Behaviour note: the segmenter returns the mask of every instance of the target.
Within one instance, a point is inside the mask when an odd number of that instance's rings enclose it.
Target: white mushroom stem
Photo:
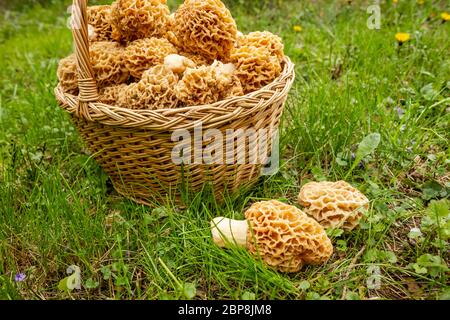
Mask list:
[[[187,67],[191,68],[195,67],[195,63],[191,60],[183,56],[176,54],[171,54],[167,56],[166,56],[164,60],[164,64],[172,70],[173,72],[178,73],[183,73]]]
[[[97,36],[98,36],[95,30],[94,26],[93,26],[89,24],[88,25],[88,37],[90,41],[95,41],[97,40]]]
[[[218,246],[222,247],[226,247],[230,244],[235,244],[239,246],[246,247],[247,245],[247,238],[248,224],[247,220],[235,220],[223,217],[216,217],[211,222],[211,229],[213,240]]]

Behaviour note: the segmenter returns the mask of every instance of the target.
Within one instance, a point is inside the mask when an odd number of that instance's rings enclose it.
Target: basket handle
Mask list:
[[[96,102],[99,98],[97,84],[90,60],[89,47],[88,25],[87,6],[87,0],[73,0],[72,13],[72,18],[71,22],[73,38],[75,46],[75,51],[77,63],[79,92],[77,107],[75,112],[78,117],[82,117],[89,118],[89,102]]]

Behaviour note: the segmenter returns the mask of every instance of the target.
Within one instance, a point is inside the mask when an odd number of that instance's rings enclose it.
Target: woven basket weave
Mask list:
[[[294,66],[286,56],[282,74],[271,83],[257,91],[246,95],[232,98],[212,104],[174,109],[142,110],[134,110],[107,105],[99,102],[98,89],[89,59],[89,46],[87,26],[87,0],[74,0],[73,23],[80,28],[72,28],[78,67],[79,97],[66,93],[58,86],[54,91],[60,106],[70,114],[81,136],[96,160],[112,180],[115,188],[119,193],[139,203],[148,204],[170,198],[180,202],[183,189],[193,192],[200,190],[207,184],[212,186],[216,198],[220,199],[224,193],[232,193],[257,181],[261,174],[261,164],[253,164],[246,158],[247,162],[238,164],[191,164],[177,165],[172,160],[172,150],[179,143],[172,141],[171,137],[174,130],[183,129],[193,133],[194,127],[201,123],[203,129],[217,129],[225,135],[225,131],[231,129],[266,129],[272,132],[277,129],[287,96],[295,77]],[[246,143],[245,148],[248,156],[250,145]],[[268,141],[269,151],[272,141]],[[235,148],[232,152],[236,154],[238,148]]]

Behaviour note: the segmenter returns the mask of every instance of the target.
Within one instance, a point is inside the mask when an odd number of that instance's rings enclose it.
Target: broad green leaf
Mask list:
[[[431,201],[428,208],[428,215],[433,218],[443,218],[448,217],[450,213],[449,206],[449,202],[447,199],[443,199],[439,201]]]
[[[412,265],[416,273],[421,274],[426,274],[427,272],[427,268],[423,267],[422,268],[419,264],[416,263],[412,264]]]
[[[310,283],[306,280],[304,280],[300,282],[299,287],[300,289],[305,290],[309,289],[310,287]]]
[[[106,280],[110,279],[112,275],[112,273],[109,267],[107,266],[103,266],[101,269],[101,271],[103,275],[103,279]]]
[[[422,237],[422,233],[420,229],[418,228],[412,228],[408,234],[408,237],[411,239],[417,239],[421,237]]]
[[[377,259],[379,255],[379,251],[377,249],[371,248],[372,249],[368,249],[364,255],[364,260],[367,262],[373,262],[377,261]]]
[[[245,291],[242,295],[242,300],[256,300],[256,296],[255,293],[247,291]]]
[[[183,293],[185,297],[189,299],[193,299],[196,295],[197,289],[196,291],[196,286],[192,283],[184,283],[183,286]]]
[[[375,151],[379,144],[381,140],[381,137],[379,133],[372,133],[363,138],[363,139],[359,144],[355,155],[355,159],[351,167],[347,172],[344,178],[346,180],[349,176],[362,160],[367,156],[371,154]]]
[[[336,163],[340,166],[347,166],[348,164],[348,163],[345,159],[342,152],[341,152],[337,154],[335,159]]]
[[[81,271],[79,267],[75,265],[72,265],[67,268],[67,273],[71,274],[71,275],[63,279],[59,282],[58,287],[61,291],[71,291],[74,289],[81,289]]]
[[[356,155],[357,162],[358,162],[367,156],[373,153],[380,143],[381,137],[379,133],[372,133],[367,136],[359,143]]]
[[[446,288],[440,295],[439,298],[439,300],[450,300],[450,288]]]
[[[417,264],[418,262],[421,266],[428,267],[444,267],[446,266],[441,257],[429,254],[423,254],[417,260]]]
[[[90,278],[88,279],[87,279],[84,285],[85,288],[90,289],[94,289],[98,287],[99,286],[99,282],[96,281],[91,278]]]
[[[423,193],[422,197],[424,200],[428,200],[439,197],[444,188],[437,182],[435,181],[428,181],[423,184],[422,189],[422,193]]]
[[[115,285],[118,286],[126,286],[128,284],[128,280],[126,276],[118,276],[115,280]]]
[[[67,277],[61,280],[60,281],[58,285],[58,289],[62,291],[69,291],[69,289],[67,285],[67,282],[69,277]]]
[[[348,247],[347,246],[347,241],[345,240],[340,239],[336,241],[336,248],[340,251],[347,251]]]
[[[159,295],[159,300],[175,300],[175,298],[171,295],[165,292],[161,293]]]
[[[76,288],[78,287],[78,282],[79,280],[76,273],[73,273],[73,274],[61,280],[58,285],[58,289],[59,289],[62,291],[71,291]]]
[[[335,228],[327,228],[326,231],[327,235],[330,237],[338,238],[339,237],[342,235],[343,235],[344,231],[343,229]]]
[[[321,298],[320,294],[319,294],[316,292],[308,292],[306,295],[306,300],[319,300]]]
[[[169,213],[167,208],[163,207],[159,207],[152,210],[152,215],[158,218],[163,218],[169,216]]]
[[[346,300],[360,300],[360,298],[359,294],[355,292],[350,291],[348,292],[347,293],[345,297]]]
[[[385,251],[384,254],[384,256],[389,263],[393,264],[397,262],[397,258],[394,252],[390,251]]]
[[[326,178],[321,168],[319,167],[313,167],[311,170],[311,172],[316,180],[318,181],[322,181],[326,180]]]
[[[422,87],[420,91],[422,96],[427,100],[430,101],[434,99],[438,94],[438,92],[433,88],[433,84],[431,83],[430,83]]]

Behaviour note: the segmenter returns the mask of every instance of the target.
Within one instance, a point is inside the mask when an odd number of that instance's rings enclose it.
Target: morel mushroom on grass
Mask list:
[[[322,226],[297,208],[275,200],[254,203],[245,213],[246,220],[239,221],[221,217],[213,219],[211,223],[213,241],[219,246],[224,247],[233,244],[247,248],[252,254],[259,255],[266,264],[277,269],[282,272],[297,272],[306,264],[316,265],[325,263],[332,255],[333,247]]]
[[[347,231],[354,229],[358,224],[364,213],[369,207],[369,201],[366,196],[346,182],[344,181],[330,182],[324,181],[322,182],[310,182],[304,185],[301,189],[298,198],[298,202],[305,207],[305,212],[317,220],[320,224],[326,228],[336,228],[340,227]]]

